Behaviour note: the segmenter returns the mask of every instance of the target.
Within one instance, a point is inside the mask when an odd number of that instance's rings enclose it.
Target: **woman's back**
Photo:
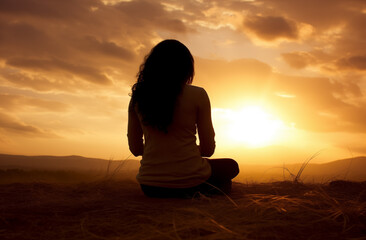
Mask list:
[[[210,166],[201,156],[201,152],[196,143],[196,128],[200,131],[205,131],[204,137],[199,140],[205,150],[209,149],[213,152],[215,147],[214,136],[211,120],[209,99],[204,89],[195,86],[185,85],[177,99],[172,123],[169,126],[166,133],[148,125],[141,124],[145,140],[143,155],[141,166],[137,179],[142,184],[164,187],[173,187],[180,188],[191,187],[201,183],[208,179],[211,173]],[[138,114],[140,122],[142,122],[142,116]]]

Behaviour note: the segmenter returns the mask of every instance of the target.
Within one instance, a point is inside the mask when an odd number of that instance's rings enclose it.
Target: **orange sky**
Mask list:
[[[69,1],[47,0],[1,0],[0,8],[0,153],[35,155],[76,155],[117,159],[126,158],[129,154],[126,135],[128,95],[142,59],[158,41],[168,38],[175,38],[187,45],[196,59],[196,73],[194,84],[204,87],[210,96],[216,133],[217,150],[213,157],[232,157],[243,163],[281,163],[302,162],[318,151],[323,150],[314,162],[322,162],[360,155],[366,155],[366,41],[366,2],[362,0],[301,0],[236,0],[214,1],[210,0],[164,1],[113,1],[81,0]],[[280,123],[281,127],[265,145],[252,147],[243,141],[232,140],[227,134],[231,125],[240,124],[237,120],[241,110],[249,106],[261,108],[272,120]],[[268,122],[264,122],[258,129],[264,129]]]

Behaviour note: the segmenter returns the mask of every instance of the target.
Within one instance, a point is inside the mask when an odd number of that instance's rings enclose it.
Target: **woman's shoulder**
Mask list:
[[[192,104],[196,106],[198,105],[202,105],[204,103],[209,102],[209,98],[204,88],[192,85],[186,85],[184,88],[182,96],[181,100],[182,99],[187,105]]]
[[[207,94],[204,88],[193,85],[185,85],[184,91],[189,94],[191,95],[200,96],[205,95]]]

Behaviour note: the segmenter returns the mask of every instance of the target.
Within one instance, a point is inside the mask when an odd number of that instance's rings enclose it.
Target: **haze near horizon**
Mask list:
[[[247,164],[266,164],[303,162],[317,152],[322,152],[313,162],[327,162],[366,154],[366,76],[366,52],[365,48],[366,28],[366,2],[358,0],[344,1],[340,0],[310,1],[229,0],[225,1],[191,0],[187,1],[93,0],[60,1],[38,0],[2,0],[0,4],[0,135],[0,153],[32,155],[78,155],[111,159],[123,159],[129,156],[126,133],[129,96],[138,69],[144,57],[157,42],[169,38],[177,39],[186,45],[194,56],[196,73],[193,84],[205,88],[211,99],[213,121],[216,133],[216,151],[212,158],[230,157]]]

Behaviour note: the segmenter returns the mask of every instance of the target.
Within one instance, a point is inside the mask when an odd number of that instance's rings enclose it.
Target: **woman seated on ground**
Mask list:
[[[128,130],[128,139],[130,151],[136,156],[142,156],[141,164],[137,178],[143,192],[149,197],[192,197],[198,192],[203,194],[224,193],[229,193],[231,189],[231,181],[239,172],[238,164],[233,159],[208,159],[203,157],[211,157],[215,149],[214,130],[212,124],[210,102],[206,91],[202,88],[191,85],[194,74],[194,59],[187,47],[176,40],[164,40],[155,46],[145,58],[144,62],[140,67],[136,82],[132,88],[132,97],[129,105]],[[198,131],[199,147],[196,143],[196,129]]]

